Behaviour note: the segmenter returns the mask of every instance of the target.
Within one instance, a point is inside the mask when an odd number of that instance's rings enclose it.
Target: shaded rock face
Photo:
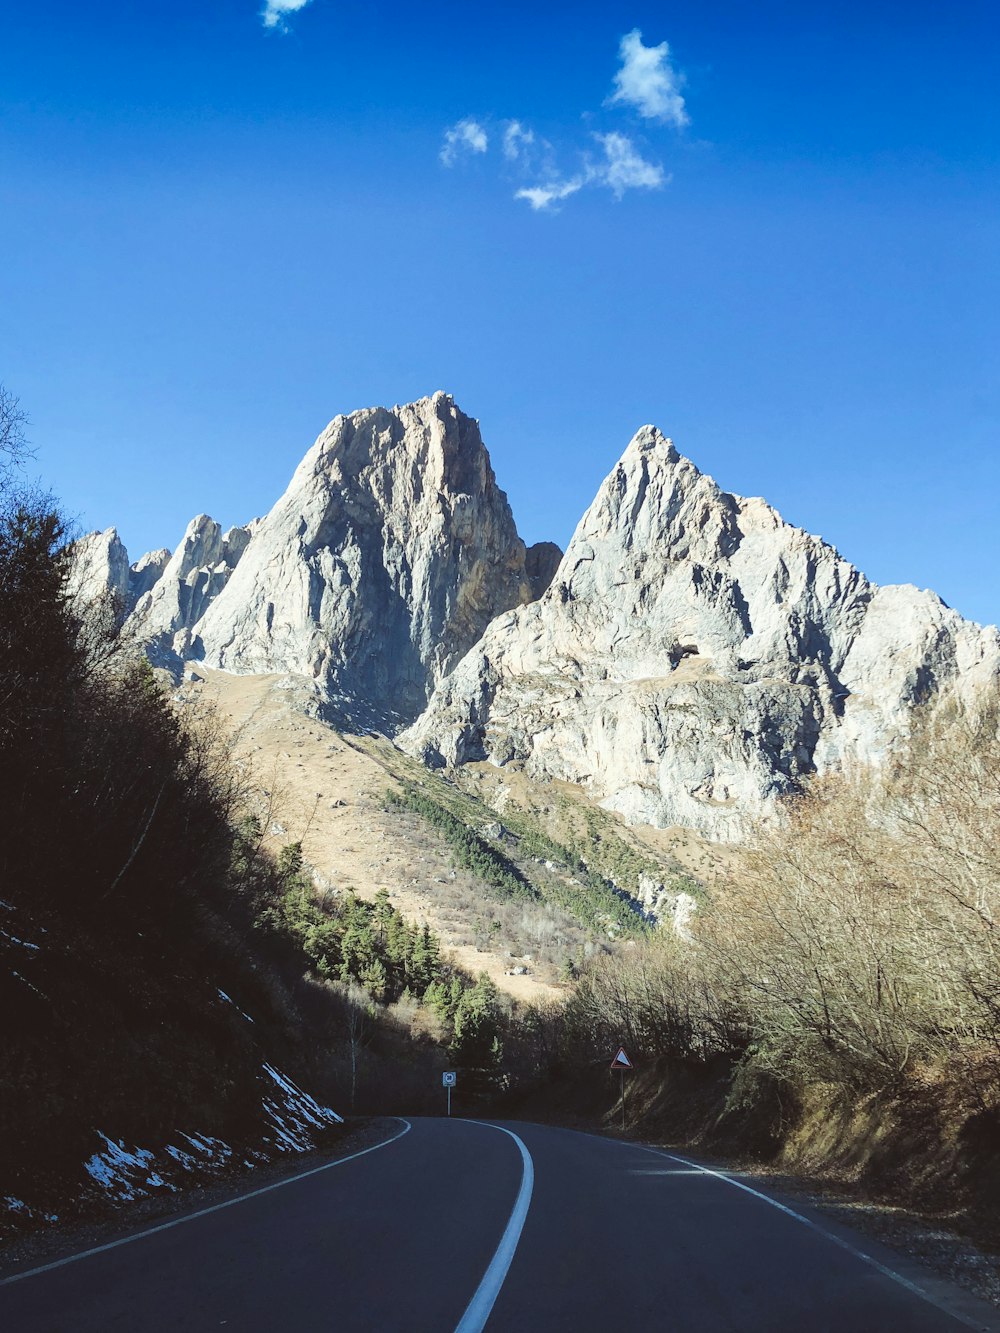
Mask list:
[[[526,549],[526,575],[531,589],[532,601],[540,598],[549,587],[562,559],[562,551],[555,543],[545,541],[537,543]]]
[[[130,569],[129,582],[129,593],[130,609],[137,603],[139,599],[152,589],[163,573],[170,561],[171,553],[166,547],[143,555]]]
[[[912,587],[877,587],[821,540],[787,524],[764,501],[730,496],[688,462],[651,426],[638,433],[583,518],[542,599],[500,617],[437,689],[423,717],[399,738],[400,745],[430,764],[522,761],[533,777],[582,783],[603,804],[636,822],[694,827],[716,838],[739,838],[753,818],[807,774],[853,759],[876,760],[902,731],[913,706],[947,687],[969,697],[999,678],[1000,640],[996,631],[967,623],[932,594]]]
[[[210,665],[236,672],[288,671],[315,678],[334,708],[363,713],[390,729],[419,715],[436,683],[480,637],[495,615],[532,597],[524,544],[519,540],[506,497],[497,485],[477,426],[443,393],[404,407],[373,409],[335,418],[298,467],[287,492],[256,529],[232,575],[197,624],[190,652]]]

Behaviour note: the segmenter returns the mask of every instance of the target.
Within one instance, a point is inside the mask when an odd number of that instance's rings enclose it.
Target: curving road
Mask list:
[[[189,1213],[96,1250],[0,1281],[0,1328],[12,1333],[173,1333],[177,1330],[322,1330],[326,1333],[558,1333],[647,1333],[955,1333],[963,1328],[1000,1329],[996,1311],[847,1229],[669,1153],[547,1126],[431,1119],[402,1122],[393,1141],[200,1212]]]

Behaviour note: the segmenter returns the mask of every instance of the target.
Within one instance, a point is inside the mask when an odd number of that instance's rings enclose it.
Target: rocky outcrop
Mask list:
[[[420,714],[436,684],[479,638],[496,615],[543,593],[562,555],[552,543],[539,543],[527,552],[517,533],[506,497],[498,487],[476,422],[461,413],[449,397],[440,393],[404,407],[369,409],[333,419],[303,460],[284,495],[265,518],[227,532],[205,514],[192,520],[177,550],[152,552],[131,568],[116,533],[93,534],[80,542],[75,580],[90,593],[111,588],[130,614],[126,629],[157,664],[175,671],[192,659],[236,673],[291,673],[309,678],[338,721],[395,730]]]
[[[145,645],[151,660],[158,665],[174,668],[191,655],[192,633],[214,599],[224,588],[248,545],[256,524],[231,529],[224,533],[219,524],[206,515],[200,515],[191,521],[178,548],[170,555],[157,578],[150,577],[164,552],[152,553],[136,566],[134,582],[149,581],[149,588],[138,597],[127,625],[128,631]]]
[[[561,779],[584,785],[601,803],[636,822],[694,827],[716,838],[738,838],[752,819],[809,773],[852,759],[876,759],[902,731],[914,705],[947,687],[971,697],[1000,674],[998,631],[967,623],[932,594],[912,587],[877,588],[822,540],[787,524],[764,501],[728,495],[684,457],[653,427],[639,431],[579,525],[551,584],[541,600],[501,616],[438,688],[425,714],[399,743],[431,764],[520,761],[535,779]]]
[[[525,571],[530,587],[533,601],[539,599],[549,587],[562,559],[562,551],[556,544],[546,541],[536,543],[527,549]]]
[[[68,593],[79,610],[84,613],[93,606],[106,603],[110,597],[120,620],[128,609],[128,601],[130,570],[127,552],[115,527],[89,533],[73,543],[68,588]]]
[[[119,621],[129,614],[143,595],[152,589],[169,563],[172,554],[165,548],[148,553],[130,567],[127,551],[114,527],[101,532],[96,530],[73,542],[68,588],[69,594],[81,610],[100,605],[111,605]]]
[[[215,594],[193,631],[184,655],[201,657],[208,665],[240,673],[286,671],[313,678],[346,721],[374,723],[391,730],[419,715],[435,685],[476,642],[495,615],[532,599],[531,578],[545,578],[545,557],[539,556],[530,574],[505,494],[498,488],[476,423],[459,411],[451,399],[440,393],[404,407],[371,409],[335,418],[306,455],[283,497],[260,524],[223,589]]]
[[[152,589],[162,575],[170,561],[171,553],[166,547],[144,554],[131,568],[129,576],[129,593],[130,609],[135,606],[139,599]]]

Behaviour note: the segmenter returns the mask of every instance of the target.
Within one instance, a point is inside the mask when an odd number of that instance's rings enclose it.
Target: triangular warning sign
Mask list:
[[[632,1063],[627,1056],[623,1048],[619,1049],[611,1064],[611,1068],[633,1068]]]

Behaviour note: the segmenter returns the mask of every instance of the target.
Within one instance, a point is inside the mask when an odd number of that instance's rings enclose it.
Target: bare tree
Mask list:
[[[5,460],[4,475],[11,466],[20,467],[33,455],[27,443],[24,430],[28,423],[27,415],[19,405],[19,400],[0,383],[0,454]]]

